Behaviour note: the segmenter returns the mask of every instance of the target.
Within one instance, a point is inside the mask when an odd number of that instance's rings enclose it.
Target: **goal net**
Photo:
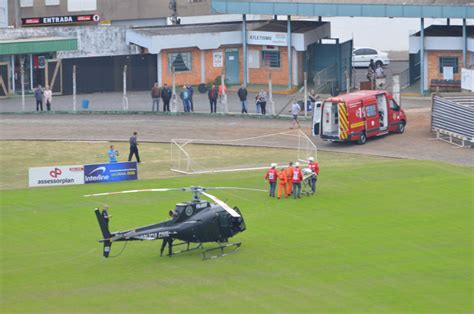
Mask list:
[[[234,139],[172,139],[171,144],[171,170],[177,172],[184,174],[192,174],[222,172],[240,171],[269,168],[270,163],[277,163],[279,167],[288,164],[289,161],[297,161],[305,163],[309,157],[313,157],[317,160],[317,147],[305,133],[300,129],[246,138]]]

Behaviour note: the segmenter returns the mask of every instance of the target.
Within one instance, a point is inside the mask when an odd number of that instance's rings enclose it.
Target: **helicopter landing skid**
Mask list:
[[[234,253],[240,248],[241,244],[241,242],[235,242],[237,243],[232,243],[224,245],[219,244],[219,246],[214,248],[206,249],[205,249],[203,245],[202,248],[203,260],[212,259],[229,255]],[[209,256],[206,255],[206,253],[216,250],[220,250],[219,249],[221,250],[221,254]],[[224,253],[224,249],[228,248],[233,246],[233,250],[232,250],[228,252]]]
[[[199,243],[197,246],[190,248],[190,242],[179,242],[181,243],[173,244],[172,247],[183,245],[185,245],[187,246],[186,249],[181,250],[176,252],[172,252],[171,256],[172,255],[174,255],[191,251],[201,248],[202,248],[202,243]]]

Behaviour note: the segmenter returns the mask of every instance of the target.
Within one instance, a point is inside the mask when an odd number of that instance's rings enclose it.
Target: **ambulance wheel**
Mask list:
[[[403,121],[401,121],[398,126],[397,133],[404,133],[405,129],[405,122]]]
[[[357,144],[362,145],[366,143],[366,134],[364,133],[362,133],[357,141]]]

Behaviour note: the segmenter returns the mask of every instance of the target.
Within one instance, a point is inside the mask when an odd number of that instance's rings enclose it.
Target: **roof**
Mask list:
[[[35,53],[52,52],[61,51],[78,50],[77,38],[53,37],[34,37],[32,38],[19,38],[8,40],[0,40],[0,55],[30,54]]]
[[[462,37],[463,33],[462,26],[454,25],[432,25],[424,29],[424,36],[427,37]],[[474,38],[474,26],[466,26],[466,33],[467,37]],[[411,36],[420,37],[420,31],[419,31]]]
[[[235,14],[258,14],[281,15],[308,16],[329,16],[333,17],[342,16],[378,17],[439,18],[474,18],[474,3],[470,0],[333,0],[239,0],[212,0],[211,5],[211,9],[213,13]]]
[[[242,31],[242,22],[227,22],[223,23],[186,24],[182,24],[169,26],[143,27],[139,27],[133,28],[133,30],[149,36],[166,35],[180,35],[206,33],[215,33],[239,31]],[[247,30],[250,31],[287,32],[287,21],[247,21]],[[328,22],[302,21],[292,21],[291,28],[292,33],[304,33],[320,26]]]
[[[326,99],[326,101],[335,101],[339,102],[340,101],[348,103],[352,103],[356,101],[358,101],[362,98],[374,97],[375,96],[383,93],[387,93],[386,91],[382,90],[362,90],[360,91],[344,94]]]

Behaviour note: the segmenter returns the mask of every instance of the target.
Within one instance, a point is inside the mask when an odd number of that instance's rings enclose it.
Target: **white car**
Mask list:
[[[358,47],[353,49],[352,60],[352,67],[368,67],[371,59],[373,59],[376,65],[381,64],[379,65],[383,66],[389,65],[390,61],[388,57],[388,53],[379,51],[376,49],[368,47]]]

